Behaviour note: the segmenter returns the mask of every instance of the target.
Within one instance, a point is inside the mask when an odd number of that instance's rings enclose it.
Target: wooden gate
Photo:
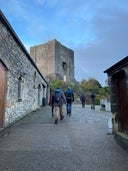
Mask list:
[[[2,63],[0,61],[0,128],[4,127],[3,126],[4,114],[4,109],[5,97],[6,83],[6,69]]]
[[[125,132],[128,134],[128,98],[126,84],[125,73],[126,72],[122,71],[121,72],[120,71],[116,77],[117,92],[118,104],[118,109],[119,123],[119,127],[120,131]]]

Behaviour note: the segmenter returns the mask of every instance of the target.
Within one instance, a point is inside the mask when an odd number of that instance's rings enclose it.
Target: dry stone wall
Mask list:
[[[0,24],[0,62],[6,66],[7,72],[6,88],[5,101],[4,125],[5,126],[7,126],[12,123],[21,118],[30,112],[36,109],[41,106],[42,106],[42,99],[47,99],[48,97],[49,88],[47,83],[46,81],[34,63],[26,50],[11,27],[2,14],[1,13]]]

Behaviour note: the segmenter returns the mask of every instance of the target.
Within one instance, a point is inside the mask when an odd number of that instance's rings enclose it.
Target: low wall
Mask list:
[[[128,152],[128,135],[124,133],[120,132],[115,132],[115,136],[114,134],[115,139],[120,146],[126,151]]]

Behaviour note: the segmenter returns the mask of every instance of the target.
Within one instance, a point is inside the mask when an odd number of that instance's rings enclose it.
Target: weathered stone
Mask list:
[[[47,43],[41,45],[35,46],[30,48],[30,53],[33,59],[37,65],[41,72],[48,81],[50,81],[55,78],[65,80],[63,81],[67,81],[74,82],[74,51],[64,46],[56,40],[55,39],[51,41],[50,41]]]
[[[48,99],[49,86],[44,78],[33,61],[26,49],[24,47],[19,39],[1,12],[0,15],[0,62],[1,66],[4,66],[7,75],[6,78],[6,83],[4,86],[6,87],[4,99],[0,99],[0,100],[5,101],[3,117],[3,121],[0,123],[3,123],[3,127],[7,126],[32,111],[41,106],[42,106],[42,100],[43,98]],[[3,80],[1,79],[0,80],[0,85]],[[2,91],[2,86],[0,86],[0,90]],[[0,74],[0,78],[3,78],[2,77]],[[20,83],[20,88],[19,86]]]

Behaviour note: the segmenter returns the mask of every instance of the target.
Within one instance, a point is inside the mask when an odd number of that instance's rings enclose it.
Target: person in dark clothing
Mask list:
[[[82,104],[83,109],[85,107],[85,103],[86,99],[85,94],[83,94],[80,96],[80,100]]]
[[[62,120],[63,120],[64,117],[63,112],[63,104],[65,103],[66,105],[66,100],[65,96],[63,92],[60,88],[57,88],[52,97],[52,99],[55,110],[54,116],[55,120],[55,124],[58,124],[59,119]]]
[[[91,109],[95,110],[95,94],[93,93],[92,92],[90,96],[91,98]]]
[[[49,104],[51,107],[52,117],[54,117],[54,104],[52,99],[53,97],[54,92],[53,91],[50,95]]]
[[[67,107],[67,115],[71,116],[72,108],[72,102],[74,102],[74,96],[73,92],[69,86],[68,89],[65,94],[66,95]]]

